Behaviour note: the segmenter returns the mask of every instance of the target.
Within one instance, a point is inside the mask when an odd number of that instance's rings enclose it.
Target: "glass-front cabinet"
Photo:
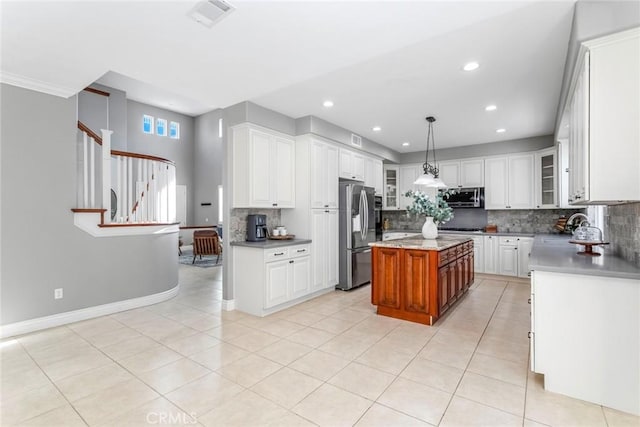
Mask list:
[[[383,200],[383,209],[385,210],[398,209],[399,203],[399,196],[398,192],[399,180],[399,166],[385,165],[384,168],[384,177]]]
[[[535,164],[536,172],[536,208],[556,208],[559,206],[558,199],[558,169],[556,160],[557,154],[556,148],[549,149],[540,151],[536,153],[536,160]]]

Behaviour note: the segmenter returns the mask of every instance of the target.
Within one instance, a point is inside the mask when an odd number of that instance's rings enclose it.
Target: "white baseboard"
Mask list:
[[[222,303],[222,310],[227,311],[231,311],[235,310],[235,301],[234,299],[230,300],[224,300],[223,298]]]
[[[23,321],[0,326],[0,338],[5,338],[41,330],[111,314],[136,308],[150,305],[165,301],[177,295],[180,286],[178,283],[174,288],[155,294],[82,309],[62,313]]]

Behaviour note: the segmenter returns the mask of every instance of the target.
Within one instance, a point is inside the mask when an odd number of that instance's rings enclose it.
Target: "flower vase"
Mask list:
[[[422,228],[422,234],[425,239],[436,239],[438,236],[438,230],[437,226],[434,222],[432,217],[427,216],[424,224]]]

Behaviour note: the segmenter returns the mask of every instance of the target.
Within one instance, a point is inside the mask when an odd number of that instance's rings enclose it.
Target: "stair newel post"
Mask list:
[[[104,223],[111,223],[111,142],[110,138],[113,131],[109,130],[101,129],[102,137],[102,208],[107,210],[104,216]]]

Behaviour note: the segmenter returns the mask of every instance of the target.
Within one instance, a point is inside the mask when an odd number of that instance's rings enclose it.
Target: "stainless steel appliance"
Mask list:
[[[339,187],[339,206],[340,210],[339,225],[339,234],[340,238],[339,249],[339,283],[336,288],[346,290],[371,282],[371,249],[367,244],[376,241],[376,223],[374,211],[375,205],[374,196],[375,192],[374,188],[350,182],[340,182]]]
[[[451,194],[445,199],[449,206],[453,208],[484,208],[484,188],[478,187],[480,188],[461,188],[457,190],[455,194]]]
[[[247,241],[265,241],[267,236],[266,232],[267,226],[266,219],[266,215],[255,214],[251,214],[247,216]]]
[[[374,207],[375,225],[375,229],[376,241],[382,241],[383,231],[382,208],[383,203],[382,196],[374,196],[375,203]]]

